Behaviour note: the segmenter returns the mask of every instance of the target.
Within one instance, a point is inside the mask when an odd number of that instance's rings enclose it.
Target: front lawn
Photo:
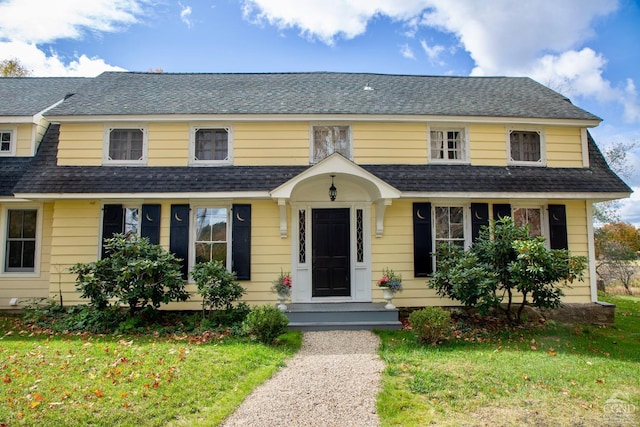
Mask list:
[[[442,425],[480,425],[503,426],[521,425],[554,426],[594,425],[631,426],[640,425],[640,297],[609,297],[608,301],[616,304],[616,327],[570,326],[548,322],[545,326],[501,332],[485,322],[472,327],[458,325],[448,340],[436,346],[418,344],[410,332],[381,332],[382,346],[380,354],[387,365],[383,377],[383,389],[378,398],[378,408],[383,426]]]
[[[243,340],[223,339],[200,336],[175,335],[165,338],[122,336],[36,334],[22,329],[14,319],[7,317],[0,320],[0,425],[78,426],[101,425],[136,426],[159,425],[215,425],[231,413],[254,387],[272,375],[300,345],[300,333],[288,333],[284,339],[286,344],[272,347]]]

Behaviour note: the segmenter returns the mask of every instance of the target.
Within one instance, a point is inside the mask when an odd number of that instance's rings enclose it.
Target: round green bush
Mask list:
[[[409,315],[409,323],[418,340],[424,343],[427,342],[436,343],[445,336],[450,327],[450,313],[439,307],[428,307],[414,311]]]
[[[277,337],[281,335],[287,331],[289,321],[285,314],[273,306],[260,306],[252,309],[245,321],[246,328],[248,333],[256,336],[258,340],[266,344],[271,344],[275,341]]]

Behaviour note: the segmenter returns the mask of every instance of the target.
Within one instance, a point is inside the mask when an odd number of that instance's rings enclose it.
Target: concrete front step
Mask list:
[[[397,309],[388,310],[384,308],[384,303],[297,303],[289,305],[285,313],[289,319],[289,329],[307,331],[316,330],[360,330],[383,329],[400,329],[401,325]]]

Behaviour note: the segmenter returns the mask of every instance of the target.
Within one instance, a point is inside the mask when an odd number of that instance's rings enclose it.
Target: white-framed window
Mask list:
[[[233,153],[233,132],[230,126],[211,125],[210,124],[191,126],[190,137],[190,164],[195,165],[224,165],[232,163]]]
[[[2,233],[3,247],[1,252],[2,256],[2,273],[34,273],[38,272],[39,252],[39,245],[41,229],[41,212],[40,208],[31,206],[23,207],[9,207],[3,212],[4,222]]]
[[[466,246],[465,219],[465,210],[464,206],[434,206],[434,232],[435,248],[442,244],[456,245],[463,248]]]
[[[194,210],[194,232],[193,251],[194,257],[193,264],[217,260],[222,261],[225,266],[229,265],[230,256],[229,221],[229,207],[196,207]]]
[[[0,156],[14,156],[16,151],[16,145],[17,133],[16,129],[10,128],[0,128]]]
[[[428,137],[429,157],[430,161],[435,163],[439,162],[446,163],[463,163],[469,161],[468,150],[469,152],[468,134],[467,129],[463,127],[453,128],[455,127],[445,127],[433,126],[429,128]]]
[[[114,126],[105,128],[103,159],[103,163],[107,164],[122,165],[141,165],[146,164],[147,157],[148,137],[147,127],[141,126],[124,125],[122,126]]]
[[[543,209],[540,207],[512,207],[512,216],[515,224],[520,227],[528,225],[529,227],[529,236],[541,236],[545,235],[543,216]]]
[[[545,148],[545,142],[544,133],[539,129],[518,129],[514,128],[507,131],[507,141],[508,159],[510,164],[535,166],[536,164],[541,166],[546,163]]]
[[[346,158],[352,160],[353,156],[353,149],[351,139],[351,127],[348,125],[327,125],[315,125],[311,126],[311,148],[310,159],[311,163],[316,163],[336,152],[341,154]]]

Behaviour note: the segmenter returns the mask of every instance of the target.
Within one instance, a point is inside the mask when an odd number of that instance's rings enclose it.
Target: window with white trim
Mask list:
[[[352,150],[350,126],[346,125],[318,125],[312,126],[311,135],[311,163],[316,163],[336,152],[348,159],[352,160]]]
[[[218,260],[227,266],[229,242],[228,237],[229,233],[228,224],[228,208],[201,207],[195,209],[195,219],[194,223],[195,233],[194,245],[195,263],[199,263],[208,262],[212,260]]]
[[[434,208],[434,228],[435,248],[442,244],[455,245],[465,248],[465,236],[464,207],[460,206],[438,206]]]
[[[545,163],[544,152],[544,138],[541,130],[530,130],[508,129],[508,148],[509,162],[513,164],[532,165],[541,165]]]
[[[232,157],[232,133],[231,128],[227,127],[205,126],[195,126],[191,128],[190,141],[190,156],[192,164],[206,165],[225,164],[231,163]]]
[[[145,164],[147,155],[147,130],[143,127],[114,127],[106,129],[105,142],[104,159],[104,163],[127,165]]]
[[[464,128],[437,128],[432,127],[429,132],[430,161],[446,163],[453,162],[466,162],[468,158],[468,144],[466,138],[466,133]]]
[[[529,226],[529,236],[543,236],[542,223],[543,225],[542,216],[542,208],[517,207],[513,207],[512,212],[513,219],[515,224],[520,227]]]
[[[7,219],[4,272],[34,272],[36,259],[37,220],[38,214],[37,209],[7,209]]]
[[[15,155],[16,144],[15,139],[16,131],[9,129],[0,129],[0,155],[9,156]]]

